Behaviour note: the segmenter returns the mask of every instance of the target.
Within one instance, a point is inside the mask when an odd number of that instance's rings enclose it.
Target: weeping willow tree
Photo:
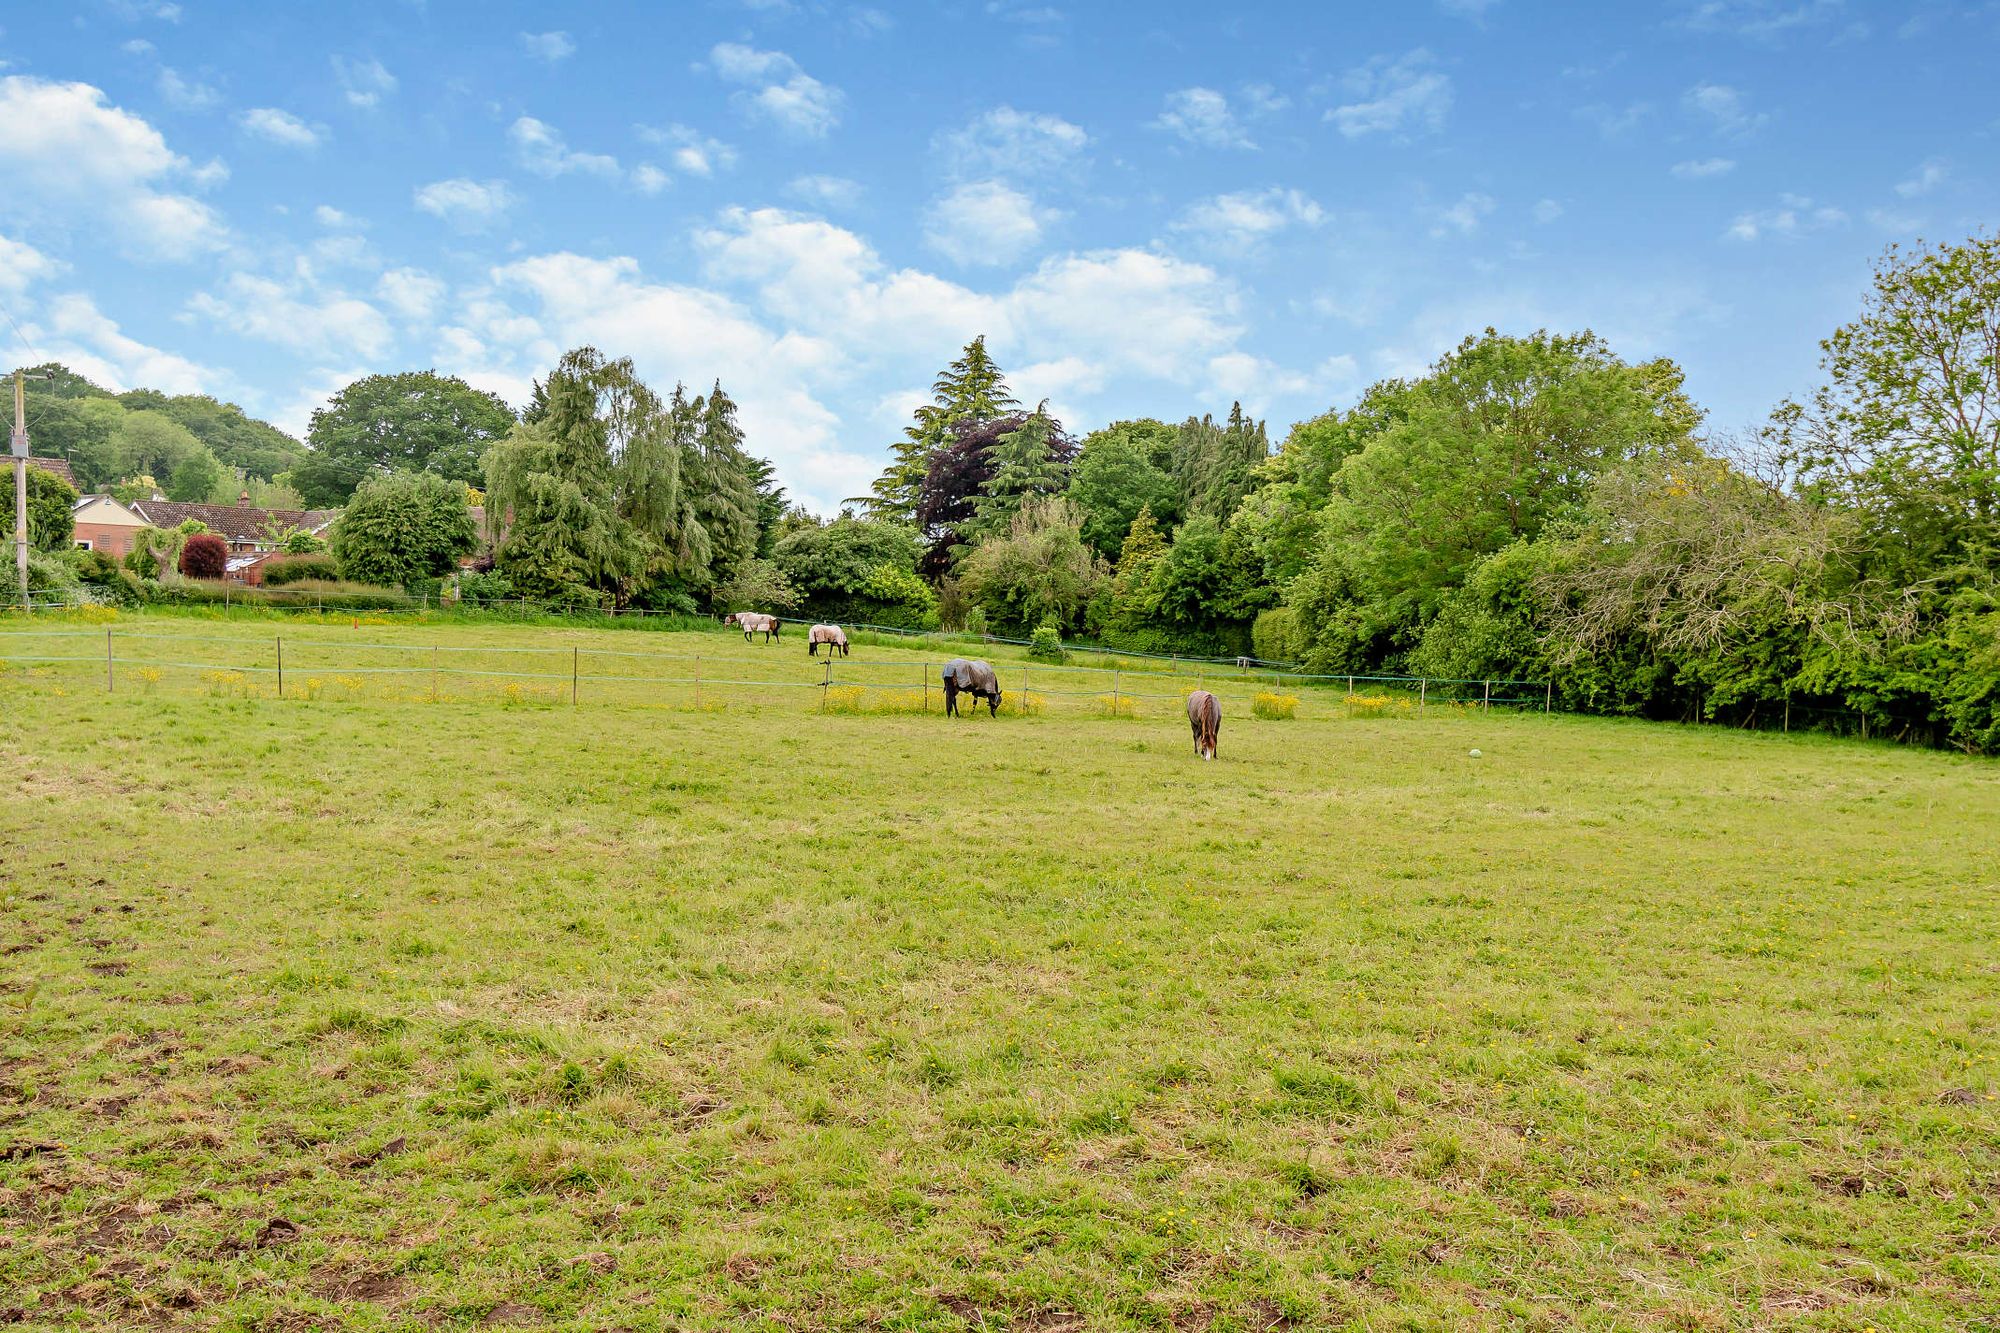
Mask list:
[[[487,456],[487,520],[500,541],[496,560],[529,597],[602,601],[693,611],[697,595],[707,596],[755,554],[758,535],[757,461],[746,455],[734,404],[718,382],[709,396],[690,399],[678,383],[665,401],[639,379],[629,358],[610,360],[588,346],[568,353],[537,389],[525,420]]]

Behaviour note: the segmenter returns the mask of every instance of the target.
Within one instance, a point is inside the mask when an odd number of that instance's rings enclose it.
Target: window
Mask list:
[[[76,545],[78,549],[89,550],[93,549],[92,541],[88,539],[78,539]]]

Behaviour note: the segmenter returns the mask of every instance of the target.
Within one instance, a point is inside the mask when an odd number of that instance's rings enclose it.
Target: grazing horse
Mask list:
[[[959,693],[970,693],[976,698],[983,698],[989,703],[989,716],[995,716],[1003,695],[993,668],[987,661],[955,658],[945,665],[942,671],[946,716],[957,716],[956,698]]]
[[[1215,695],[1205,690],[1196,690],[1188,696],[1186,707],[1197,755],[1206,760],[1213,760],[1216,756],[1217,742],[1221,718],[1220,704]]]
[[[746,643],[753,641],[754,634],[764,632],[766,644],[779,635],[780,621],[776,616],[762,613],[748,612],[737,612],[725,617],[723,623],[742,627]]]
[[[809,647],[809,656],[816,656],[817,647],[822,644],[829,646],[829,658],[836,648],[843,657],[848,656],[849,648],[848,641],[843,631],[839,626],[831,624],[815,624],[810,628],[808,637]]]

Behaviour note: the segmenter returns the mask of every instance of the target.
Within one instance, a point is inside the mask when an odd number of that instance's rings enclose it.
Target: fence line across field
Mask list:
[[[701,654],[646,652],[569,643],[542,646],[356,642],[316,634],[276,635],[269,642],[233,637],[106,628],[102,632],[103,654],[0,651],[0,663],[34,666],[83,667],[102,663],[106,691],[116,692],[120,669],[185,671],[275,678],[278,698],[286,697],[286,677],[307,679],[315,691],[324,685],[319,676],[427,678],[433,699],[442,677],[568,683],[571,703],[580,703],[584,685],[631,685],[692,689],[698,702],[703,689],[750,688],[783,691],[816,690],[823,711],[833,690],[921,692],[921,710],[928,712],[933,687],[942,699],[941,660],[878,662],[819,658],[819,679],[723,678],[712,669],[773,665],[773,654]],[[1135,688],[1128,688],[1123,667],[1090,667],[1033,661],[1009,665],[1025,708],[1032,710],[1037,700],[1096,698],[1110,702],[1114,712],[1133,702],[1183,699],[1192,689],[1207,688],[1241,704],[1252,691],[1270,694],[1264,687],[1298,683],[1319,687],[1342,686],[1341,701],[1352,711],[1359,701],[1377,705],[1386,699],[1357,695],[1357,689],[1382,688],[1415,695],[1419,714],[1432,702],[1460,707],[1533,706],[1550,710],[1551,690],[1541,682],[1451,680],[1409,677],[1210,672],[1211,663],[1186,661],[1187,671],[1138,670]],[[568,670],[507,670],[444,654],[540,654]],[[97,630],[65,629],[0,631],[0,649],[30,646],[32,641],[96,639]],[[586,657],[673,664],[687,669],[650,675],[583,670]],[[218,644],[234,648],[225,661],[186,660],[189,655],[151,656],[145,645]],[[325,660],[329,655],[401,653],[406,661],[387,665]],[[1539,698],[1507,691],[1528,684],[1543,685]],[[1143,687],[1193,680],[1170,690]]]

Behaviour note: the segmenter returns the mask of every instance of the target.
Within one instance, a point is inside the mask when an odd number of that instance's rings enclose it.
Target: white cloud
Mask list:
[[[1224,94],[1213,89],[1202,87],[1192,87],[1169,93],[1164,110],[1153,123],[1154,127],[1170,131],[1189,143],[1205,147],[1237,149],[1255,149],[1255,145],[1238,121]]]
[[[1671,174],[1680,179],[1687,180],[1702,179],[1723,175],[1733,171],[1736,165],[1735,160],[1721,157],[1710,157],[1703,159],[1692,159],[1676,163],[1671,169]]]
[[[858,183],[849,179],[823,174],[809,174],[794,178],[787,186],[788,193],[806,202],[824,208],[845,210],[854,208],[860,201],[863,191]]]
[[[1894,188],[1896,193],[1903,198],[1915,198],[1929,193],[1948,178],[1948,168],[1942,160],[1934,158],[1925,161],[1910,178],[1898,183]]]
[[[617,158],[607,155],[581,152],[569,149],[561,133],[546,123],[529,116],[521,116],[514,121],[506,134],[518,161],[528,171],[551,178],[575,172],[615,179],[622,173]]]
[[[0,212],[31,221],[51,221],[112,230],[127,253],[140,258],[186,259],[221,247],[227,234],[218,215],[208,206],[166,185],[177,177],[198,185],[214,176],[169,149],[163,136],[141,117],[107,103],[102,91],[85,83],[54,83],[28,76],[0,77],[0,175],[13,187],[0,192]]]
[[[1443,237],[1452,235],[1469,236],[1478,230],[1484,219],[1494,211],[1497,203],[1492,197],[1480,192],[1467,192],[1448,207],[1436,211],[1434,224],[1430,233],[1433,237]]]
[[[1757,41],[1769,41],[1787,34],[1833,21],[1845,11],[1843,0],[1695,0],[1685,5],[1680,24],[1696,32],[1723,33]]]
[[[1601,136],[1608,140],[1618,139],[1635,129],[1654,111],[1652,105],[1645,102],[1633,102],[1620,107],[1602,103],[1593,103],[1576,108],[1573,115],[1593,125]]]
[[[723,80],[747,86],[732,99],[747,116],[769,122],[802,138],[823,138],[838,124],[844,96],[839,91],[811,77],[785,52],[761,51],[743,44],[723,42],[711,49],[709,64]]]
[[[131,22],[153,19],[170,23],[178,23],[183,14],[181,6],[168,0],[108,0],[106,7],[113,13],[126,21]]]
[[[1046,216],[1029,196],[997,180],[963,184],[931,204],[924,217],[924,238],[933,249],[962,265],[998,265],[1012,262],[1040,241]]]
[[[1305,371],[1292,370],[1250,353],[1235,351],[1213,356],[1207,364],[1207,386],[1216,397],[1240,401],[1248,412],[1259,415],[1275,398],[1307,396],[1322,402],[1360,387],[1360,369],[1353,356],[1342,354],[1328,357],[1317,366]]]
[[[161,66],[155,83],[161,96],[170,106],[183,111],[204,111],[214,108],[221,100],[221,94],[212,86],[187,78],[171,67]]]
[[[225,277],[218,291],[199,293],[188,302],[190,310],[231,331],[312,356],[336,355],[374,359],[386,351],[394,338],[388,322],[376,308],[365,301],[339,291],[324,293],[305,290],[303,284],[286,284],[261,276],[238,272]]]
[[[307,149],[317,147],[323,140],[323,131],[311,125],[289,112],[275,108],[256,108],[244,112],[239,118],[239,123],[245,132],[282,146]]]
[[[141,386],[155,388],[169,394],[197,393],[218,385],[217,373],[183,357],[140,342],[123,333],[115,322],[101,313],[89,297],[75,293],[59,296],[47,304],[48,325],[31,327],[25,331],[51,357],[104,386],[119,391]]]
[[[498,180],[480,182],[465,178],[453,178],[436,182],[417,188],[413,196],[416,207],[468,230],[476,230],[491,224],[511,206],[514,198],[505,182]]]
[[[322,204],[317,206],[314,211],[315,220],[322,226],[333,229],[348,229],[362,225],[358,219],[330,205]]]
[[[1770,120],[1767,114],[1750,112],[1746,96],[1739,90],[1728,85],[1704,82],[1691,87],[1683,97],[1683,104],[1691,112],[1709,121],[1716,132],[1728,137],[1740,137],[1762,128]]]
[[[399,82],[377,59],[361,61],[334,55],[331,59],[333,69],[346,101],[358,109],[373,109],[396,90]]]
[[[836,357],[832,348],[819,339],[772,332],[730,299],[710,291],[646,280],[634,258],[592,259],[566,252],[530,257],[493,270],[494,285],[501,293],[526,299],[535,313],[529,324],[549,348],[585,343],[631,349],[643,375],[665,384],[681,378],[700,385],[719,375],[740,404],[742,422],[756,452],[774,458],[788,486],[813,506],[829,512],[841,497],[863,492],[880,465],[876,459],[841,449],[836,438],[837,418],[809,390]],[[478,341],[489,356],[507,356],[509,341],[489,334]],[[477,315],[463,327],[477,337],[499,312]]]
[[[524,52],[531,57],[549,63],[556,63],[572,55],[576,49],[574,41],[566,31],[552,31],[541,33],[521,32],[517,37]]]
[[[981,114],[961,129],[940,133],[933,141],[934,150],[944,159],[947,171],[956,178],[979,177],[1008,177],[1035,179],[1071,169],[1091,140],[1082,128],[1053,114],[1023,112],[1005,104]]]
[[[1436,68],[1436,62],[1427,50],[1419,48],[1396,58],[1378,57],[1346,75],[1345,87],[1356,100],[1328,111],[1324,118],[1335,123],[1343,137],[1354,138],[1380,133],[1397,135],[1440,132],[1454,100],[1451,78]]]
[[[638,135],[644,141],[669,150],[669,158],[675,170],[684,174],[706,178],[718,170],[728,170],[735,166],[739,154],[732,146],[684,125],[675,123],[662,127],[638,126]]]
[[[412,266],[388,270],[378,279],[374,294],[377,300],[404,319],[414,322],[427,321],[435,314],[445,293],[445,284],[436,277]]]
[[[1532,210],[1532,217],[1536,223],[1546,225],[1554,222],[1564,215],[1565,210],[1562,204],[1554,199],[1545,198],[1537,201]]]
[[[1193,233],[1228,250],[1244,251],[1293,226],[1318,227],[1326,216],[1318,204],[1299,190],[1273,187],[1258,191],[1248,191],[1219,195],[1196,203],[1173,226],[1175,230]]]
[[[670,178],[667,173],[650,164],[642,164],[632,170],[631,178],[632,186],[644,195],[655,195],[663,191],[670,183]]]
[[[1803,195],[1782,194],[1777,207],[1738,214],[1725,234],[1731,239],[1750,242],[1769,237],[1788,239],[1845,225],[1848,220],[1847,215],[1837,207],[1818,204]]]
[[[33,283],[54,276],[63,270],[63,265],[28,244],[0,235],[0,290],[18,294]]]

